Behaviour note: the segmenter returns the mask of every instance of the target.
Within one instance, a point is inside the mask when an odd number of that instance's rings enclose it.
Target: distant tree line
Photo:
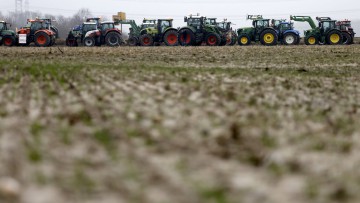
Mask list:
[[[66,17],[62,15],[57,15],[57,16],[49,14],[43,14],[39,12],[25,12],[21,13],[9,12],[6,14],[2,14],[0,11],[0,20],[3,20],[11,24],[11,29],[14,30],[17,28],[23,27],[27,23],[27,19],[34,19],[38,17],[41,18],[47,18],[55,20],[53,23],[54,27],[55,26],[59,29],[59,33],[61,38],[66,38],[66,37],[68,33],[73,27],[82,23],[86,17],[93,17],[93,14],[89,11],[91,10],[87,9],[83,8],[84,9],[81,9],[72,16],[70,17]]]

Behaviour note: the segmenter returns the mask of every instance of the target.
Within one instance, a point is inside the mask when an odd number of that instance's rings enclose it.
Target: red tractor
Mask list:
[[[114,22],[103,22],[98,24],[100,25],[97,29],[86,32],[84,38],[83,42],[85,46],[91,47],[92,46],[100,46],[105,44],[109,46],[119,46],[124,43],[121,32],[119,29],[115,28]]]
[[[19,37],[19,44],[22,45],[28,45],[33,42],[34,42],[36,46],[43,47],[51,46],[55,44],[56,37],[56,33],[53,31],[51,29],[48,22],[45,20],[40,19],[36,19],[34,20],[28,20],[28,22],[26,26],[21,28],[17,33]]]
[[[342,20],[344,21],[337,21],[336,24],[337,28],[342,31],[343,37],[343,44],[349,45],[354,43],[354,39],[355,35],[356,34],[351,26],[351,21],[347,20]]]

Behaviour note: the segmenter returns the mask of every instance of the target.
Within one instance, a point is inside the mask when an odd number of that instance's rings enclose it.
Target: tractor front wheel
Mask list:
[[[112,47],[116,46],[120,46],[121,42],[121,37],[119,33],[113,32],[111,32],[106,35],[105,40],[106,45]]]
[[[238,44],[241,46],[246,46],[250,45],[251,41],[251,40],[249,36],[250,35],[244,34],[240,34],[238,38]]]
[[[343,39],[343,43],[342,44],[346,45],[350,45],[352,42],[353,41],[351,35],[346,32],[344,32],[342,33]]]
[[[91,47],[95,46],[95,39],[92,37],[86,37],[84,40],[84,46]]]
[[[171,31],[166,32],[164,36],[164,40],[163,40],[166,45],[169,46],[177,46],[178,44],[178,35],[177,31],[173,30],[169,30]]]
[[[305,44],[308,45],[317,45],[319,42],[317,38],[315,37],[317,36],[311,35],[306,37],[305,38]]]
[[[218,34],[214,33],[211,33],[207,35],[205,39],[207,45],[210,46],[219,46],[221,42],[221,38]]]
[[[139,42],[139,39],[136,37],[130,37],[128,40],[128,45],[131,46],[137,46]]]
[[[332,30],[334,31],[330,31],[328,35],[326,36],[326,40],[327,44],[332,45],[338,45],[343,43],[343,36],[341,32],[337,30]]]
[[[195,45],[196,42],[194,33],[191,30],[187,29],[183,29],[185,30],[180,30],[178,34],[178,41],[181,46],[190,46]],[[201,41],[203,40],[198,40]]]
[[[6,36],[3,38],[3,42],[4,46],[10,47],[14,45],[15,44],[15,40],[14,37],[10,36]]]
[[[291,33],[286,33],[283,37],[283,44],[286,45],[294,45],[298,44],[299,40],[299,36],[295,35],[297,34]]]
[[[35,44],[36,46],[41,47],[46,47],[51,45],[51,39],[49,35],[44,32],[40,32],[36,34],[34,38]]]
[[[278,37],[277,33],[273,30],[272,29],[268,29],[264,31],[263,31],[260,36],[260,41],[262,45],[268,46],[272,46],[277,45]]]
[[[153,46],[154,44],[154,40],[152,36],[148,34],[143,34],[142,36],[141,34],[140,40],[140,44],[143,46]]]

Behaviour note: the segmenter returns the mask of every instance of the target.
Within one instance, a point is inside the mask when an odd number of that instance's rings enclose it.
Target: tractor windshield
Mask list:
[[[90,31],[95,30],[97,29],[97,25],[95,24],[86,24],[84,25],[83,26],[83,31],[86,32]]]
[[[283,30],[291,30],[292,28],[291,24],[287,23],[284,23],[280,24],[280,29]]]
[[[334,21],[325,21],[322,23],[322,27],[324,30],[325,31],[336,28],[335,23]]]
[[[199,18],[189,18],[188,21],[188,26],[191,26],[196,27],[201,26],[201,19]]]
[[[217,23],[217,26],[222,29],[226,29],[227,28],[226,23],[222,22],[221,23]]]
[[[216,19],[213,19],[209,18],[211,19],[206,19],[206,24],[211,25],[216,25]]]
[[[166,21],[161,21],[160,25],[161,29],[162,34],[167,28],[172,27],[172,25],[171,21],[168,21],[164,20]]]
[[[258,20],[256,23],[256,27],[269,27],[269,20]]]
[[[36,21],[32,23],[31,26],[31,30],[35,30],[34,31],[46,28],[46,22],[42,21]]]
[[[1,22],[0,25],[0,30],[5,30],[5,24]]]
[[[105,31],[110,29],[114,29],[114,24],[110,23],[104,23],[106,24],[102,24],[102,30]]]

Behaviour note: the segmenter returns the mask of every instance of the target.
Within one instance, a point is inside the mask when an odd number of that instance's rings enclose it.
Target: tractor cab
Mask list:
[[[115,22],[104,22],[100,24],[100,29],[102,33],[104,33],[109,30],[114,29],[116,29],[114,23]]]
[[[222,30],[226,30],[227,31],[232,29],[231,26],[231,22],[228,22],[225,21],[217,23],[217,26]]]
[[[253,27],[255,28],[254,30],[255,34],[262,32],[264,29],[269,27],[270,25],[270,19],[261,19],[257,20],[254,20],[253,23]]]
[[[3,21],[0,21],[0,32],[4,30],[8,30],[7,25],[7,23]]]
[[[172,28],[173,24],[173,19],[158,19],[158,26],[157,24],[158,28],[159,34],[163,34],[168,28]]]
[[[187,22],[187,26],[196,28],[197,30],[201,30],[204,26],[206,21],[206,17],[202,16],[194,16],[190,15],[190,17],[186,17],[185,16],[184,21]]]
[[[144,29],[148,28],[152,28],[156,27],[156,19],[148,19],[145,18],[144,17],[143,22],[141,26],[141,30]]]
[[[92,17],[94,18],[86,18],[86,22],[95,23],[96,23],[98,27],[100,26],[101,22],[101,18],[97,17]]]
[[[49,25],[46,22],[46,21],[41,20],[37,19],[35,20],[28,20],[28,23],[29,27],[26,27],[30,29],[30,33],[28,34],[32,34],[32,35],[39,30],[41,30],[50,29]]]
[[[331,30],[336,29],[336,21],[334,20],[325,20],[323,21],[319,21],[319,26],[321,34],[322,33],[326,33],[330,31]]]
[[[351,21],[347,20],[343,20],[345,21],[338,21],[336,24],[337,28],[341,30],[353,31],[353,29],[351,25]]]
[[[208,18],[205,20],[205,24],[208,25],[217,26],[217,24],[216,19],[218,18]]]

